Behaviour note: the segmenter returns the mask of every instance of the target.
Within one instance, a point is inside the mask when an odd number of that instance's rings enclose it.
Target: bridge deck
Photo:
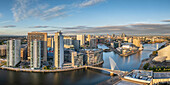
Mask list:
[[[91,66],[87,66],[87,68],[90,68],[99,70],[103,70],[111,73],[118,74],[119,75],[125,73],[123,71],[117,70],[113,70],[105,68],[97,67]]]

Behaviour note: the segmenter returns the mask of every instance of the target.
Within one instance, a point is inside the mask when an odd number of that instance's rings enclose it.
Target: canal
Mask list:
[[[110,78],[110,76],[106,74],[107,73],[101,71],[97,71],[81,69],[82,70],[71,71],[67,72],[53,73],[34,73],[20,72],[16,72],[4,70],[0,70],[0,85],[73,85],[71,84],[78,85],[92,85],[97,84]],[[155,49],[157,45],[158,44],[145,44],[144,47],[145,49],[142,51],[136,54],[126,57],[122,57],[118,55],[113,52],[104,52],[103,55],[104,64],[103,65],[104,68],[110,68],[109,56],[110,58],[111,56],[116,63],[118,67],[114,69],[117,69],[125,71],[129,71],[134,69],[138,69],[140,65],[142,60],[149,57],[149,56]],[[103,48],[104,49],[109,48],[104,45],[98,45],[99,48]],[[154,49],[149,49],[152,48]],[[158,45],[160,45],[159,43]]]

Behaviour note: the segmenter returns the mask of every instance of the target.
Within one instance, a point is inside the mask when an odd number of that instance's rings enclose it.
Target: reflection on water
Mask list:
[[[83,84],[88,85],[92,85],[102,82],[100,81],[104,81],[110,78],[110,76],[104,74],[99,71],[99,72],[97,71],[81,69],[82,70],[71,71],[67,72],[53,73],[33,73],[21,72],[17,72],[4,70],[0,70],[0,85],[73,85],[81,85]]]

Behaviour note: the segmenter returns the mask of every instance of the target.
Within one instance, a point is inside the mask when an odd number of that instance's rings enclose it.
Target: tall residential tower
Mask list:
[[[33,40],[34,41],[30,42],[30,57],[31,57],[30,61],[30,65],[31,69],[36,69],[41,67],[41,41]]]
[[[64,43],[63,36],[61,32],[57,32],[56,34],[55,32],[54,41],[54,66],[57,68],[62,68],[62,66],[64,62]]]
[[[7,43],[7,51],[6,49],[7,53],[7,66],[12,67],[16,66],[20,61],[21,60],[20,57],[20,50],[21,44],[21,40],[17,40],[13,39],[14,40],[8,40]]]
[[[47,33],[43,32],[31,32],[29,33],[28,34],[27,40],[28,46],[28,50],[27,48],[28,53],[28,57],[30,60],[30,44],[33,40],[37,39],[35,40],[40,41],[42,42],[41,45],[41,56],[43,61],[47,61]]]

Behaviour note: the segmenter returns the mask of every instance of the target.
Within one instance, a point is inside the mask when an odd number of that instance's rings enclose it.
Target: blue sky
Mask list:
[[[125,33],[130,34],[134,33],[145,34],[162,34],[170,35],[170,10],[169,12],[170,6],[170,0],[1,0],[0,7],[0,35],[25,35],[29,32],[34,31],[40,31],[52,33],[56,32],[58,30],[62,30],[65,34],[86,33],[96,34],[98,33],[105,34],[109,34],[116,33],[114,34]]]

